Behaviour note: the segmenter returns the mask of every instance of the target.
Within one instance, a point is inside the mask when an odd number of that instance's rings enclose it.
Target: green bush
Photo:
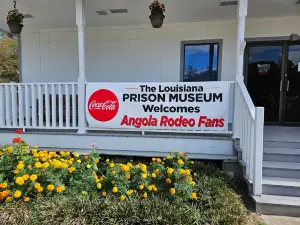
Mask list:
[[[98,224],[105,225],[130,225],[141,224],[146,225],[150,224],[165,225],[177,224],[184,225],[200,224],[221,225],[241,225],[246,223],[248,219],[248,214],[240,199],[230,188],[230,178],[224,173],[211,166],[200,164],[198,168],[195,188],[197,191],[199,201],[187,201],[181,198],[171,200],[165,195],[152,196],[152,198],[142,200],[137,196],[121,202],[118,197],[111,196],[103,199],[101,196],[83,195],[61,195],[60,197],[42,198],[32,202],[26,205],[18,202],[0,208],[0,219],[4,225],[22,224],[39,225],[53,224],[70,225],[94,225]]]

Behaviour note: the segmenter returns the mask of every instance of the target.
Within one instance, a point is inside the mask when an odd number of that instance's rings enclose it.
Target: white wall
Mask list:
[[[121,27],[87,28],[86,33],[86,69],[88,81],[102,81],[106,82],[127,81],[150,81],[154,82],[159,81],[180,81],[180,42],[183,40],[198,40],[219,39],[223,39],[221,80],[233,80],[235,75],[236,47],[236,21],[210,21],[212,22],[198,23],[170,24],[165,25],[160,29],[154,29],[149,26]],[[22,34],[22,82],[61,82],[76,81],[78,76],[77,43],[77,35],[76,30],[42,30],[30,31],[25,28]],[[299,25],[300,17],[283,17],[281,18],[248,19],[246,29],[246,37],[269,37],[288,36],[292,33],[300,33],[300,27]]]

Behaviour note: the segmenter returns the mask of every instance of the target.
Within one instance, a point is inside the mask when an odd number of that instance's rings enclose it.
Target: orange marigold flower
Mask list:
[[[29,197],[25,197],[24,200],[25,203],[30,201],[30,198]]]
[[[170,178],[167,178],[166,181],[169,185],[171,182],[172,182]]]

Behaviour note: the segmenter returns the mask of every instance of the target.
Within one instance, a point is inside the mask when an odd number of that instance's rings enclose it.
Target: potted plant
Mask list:
[[[11,33],[16,34],[20,34],[22,30],[23,26],[23,22],[24,16],[22,13],[20,13],[16,7],[16,1],[14,1],[14,9],[13,9],[8,12],[7,19],[7,23]]]
[[[155,28],[160,28],[162,26],[165,16],[164,17],[165,8],[164,4],[159,3],[158,0],[154,0],[149,7],[149,8],[151,12],[151,16],[150,14],[149,18],[154,29]]]

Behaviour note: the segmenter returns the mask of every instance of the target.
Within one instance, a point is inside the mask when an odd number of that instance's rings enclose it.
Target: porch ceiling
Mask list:
[[[87,26],[115,26],[132,25],[149,24],[149,13],[148,6],[151,0],[86,0],[86,16]],[[27,28],[70,28],[75,27],[75,7],[74,0],[17,0],[17,7],[21,12],[33,14],[34,18],[26,19],[24,23]],[[219,7],[222,0],[162,0],[166,5],[166,23],[179,22],[188,22],[210,20],[223,20],[236,18],[236,6]],[[295,16],[300,15],[300,5],[294,5],[295,0],[249,0],[249,17],[264,17],[287,16]],[[12,0],[0,0],[0,29],[7,30],[6,19],[7,11],[11,9],[13,5]],[[111,14],[108,9],[121,9],[123,8],[129,9],[127,14]],[[99,10],[106,10],[110,15],[100,16],[95,12]]]

